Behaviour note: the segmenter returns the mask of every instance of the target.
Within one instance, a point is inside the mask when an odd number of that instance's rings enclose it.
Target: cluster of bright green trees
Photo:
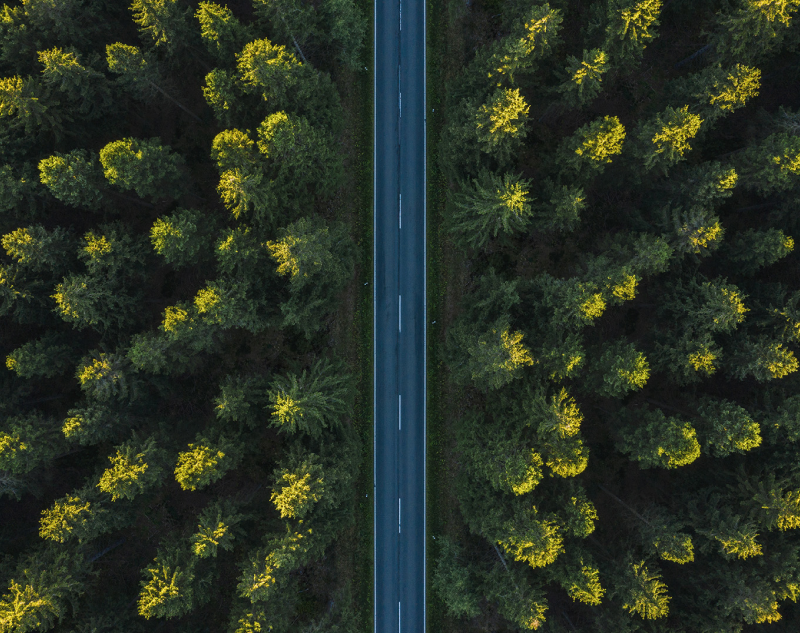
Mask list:
[[[333,332],[342,332],[343,291],[353,278],[357,255],[352,219],[342,205],[344,113],[340,93],[361,67],[366,18],[352,0],[219,2],[176,0],[23,0],[0,8],[0,354],[0,627],[3,633],[56,630],[83,633],[106,631],[351,631],[355,600],[331,543],[353,523],[362,450],[351,420],[357,382],[351,367],[334,353]]]
[[[800,485],[800,378],[800,284],[794,238],[800,228],[799,3],[794,0],[671,0],[609,0],[600,2],[507,0],[452,6],[445,12],[452,54],[468,61],[447,83],[439,162],[449,184],[444,224],[450,259],[459,310],[446,327],[445,361],[456,405],[444,412],[453,443],[446,459],[459,466],[453,489],[459,511],[432,547],[433,588],[458,631],[545,630],[549,631],[735,633],[780,621],[794,631],[800,622]]]

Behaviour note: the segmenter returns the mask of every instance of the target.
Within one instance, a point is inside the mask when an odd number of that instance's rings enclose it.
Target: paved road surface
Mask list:
[[[425,14],[424,0],[375,0],[375,182],[374,253],[375,458],[375,633],[425,633],[425,371]]]

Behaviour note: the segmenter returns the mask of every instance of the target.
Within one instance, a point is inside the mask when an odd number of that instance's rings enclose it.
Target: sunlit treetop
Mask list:
[[[584,50],[582,60],[572,56],[567,57],[566,79],[558,89],[570,105],[579,107],[589,102],[599,94],[602,88],[602,80],[609,67],[609,56],[605,51],[598,49]]]
[[[663,126],[652,138],[652,142],[656,147],[655,154],[667,154],[671,163],[683,157],[685,153],[691,150],[689,142],[698,133],[702,121],[699,116],[689,113],[687,105],[678,110],[667,108],[663,118],[659,117],[658,122]]]
[[[748,100],[757,96],[760,86],[761,73],[759,69],[738,64],[730,70],[724,80],[716,80],[708,92],[709,104],[724,112],[731,112],[745,105]]]
[[[476,123],[480,140],[488,146],[497,145],[504,136],[517,137],[524,133],[529,107],[524,98],[517,89],[497,90],[487,103],[480,107],[476,116]]]
[[[493,54],[488,61],[489,69],[486,76],[499,79],[506,78],[513,83],[516,72],[530,68],[536,60],[547,56],[555,45],[562,20],[561,12],[557,9],[551,9],[548,3],[541,5],[534,5],[514,26],[510,34],[495,45]]]

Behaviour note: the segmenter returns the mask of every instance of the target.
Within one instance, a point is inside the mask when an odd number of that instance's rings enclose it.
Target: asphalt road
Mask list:
[[[374,249],[375,446],[374,453],[375,632],[425,632],[425,402],[426,323],[425,242],[425,0],[375,0],[375,24]]]

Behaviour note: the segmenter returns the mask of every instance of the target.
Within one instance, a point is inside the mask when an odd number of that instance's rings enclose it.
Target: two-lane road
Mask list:
[[[424,632],[426,624],[425,601],[425,468],[426,342],[425,193],[425,0],[375,0],[375,34],[374,237],[374,345],[375,401],[374,405],[375,627],[376,633]]]

